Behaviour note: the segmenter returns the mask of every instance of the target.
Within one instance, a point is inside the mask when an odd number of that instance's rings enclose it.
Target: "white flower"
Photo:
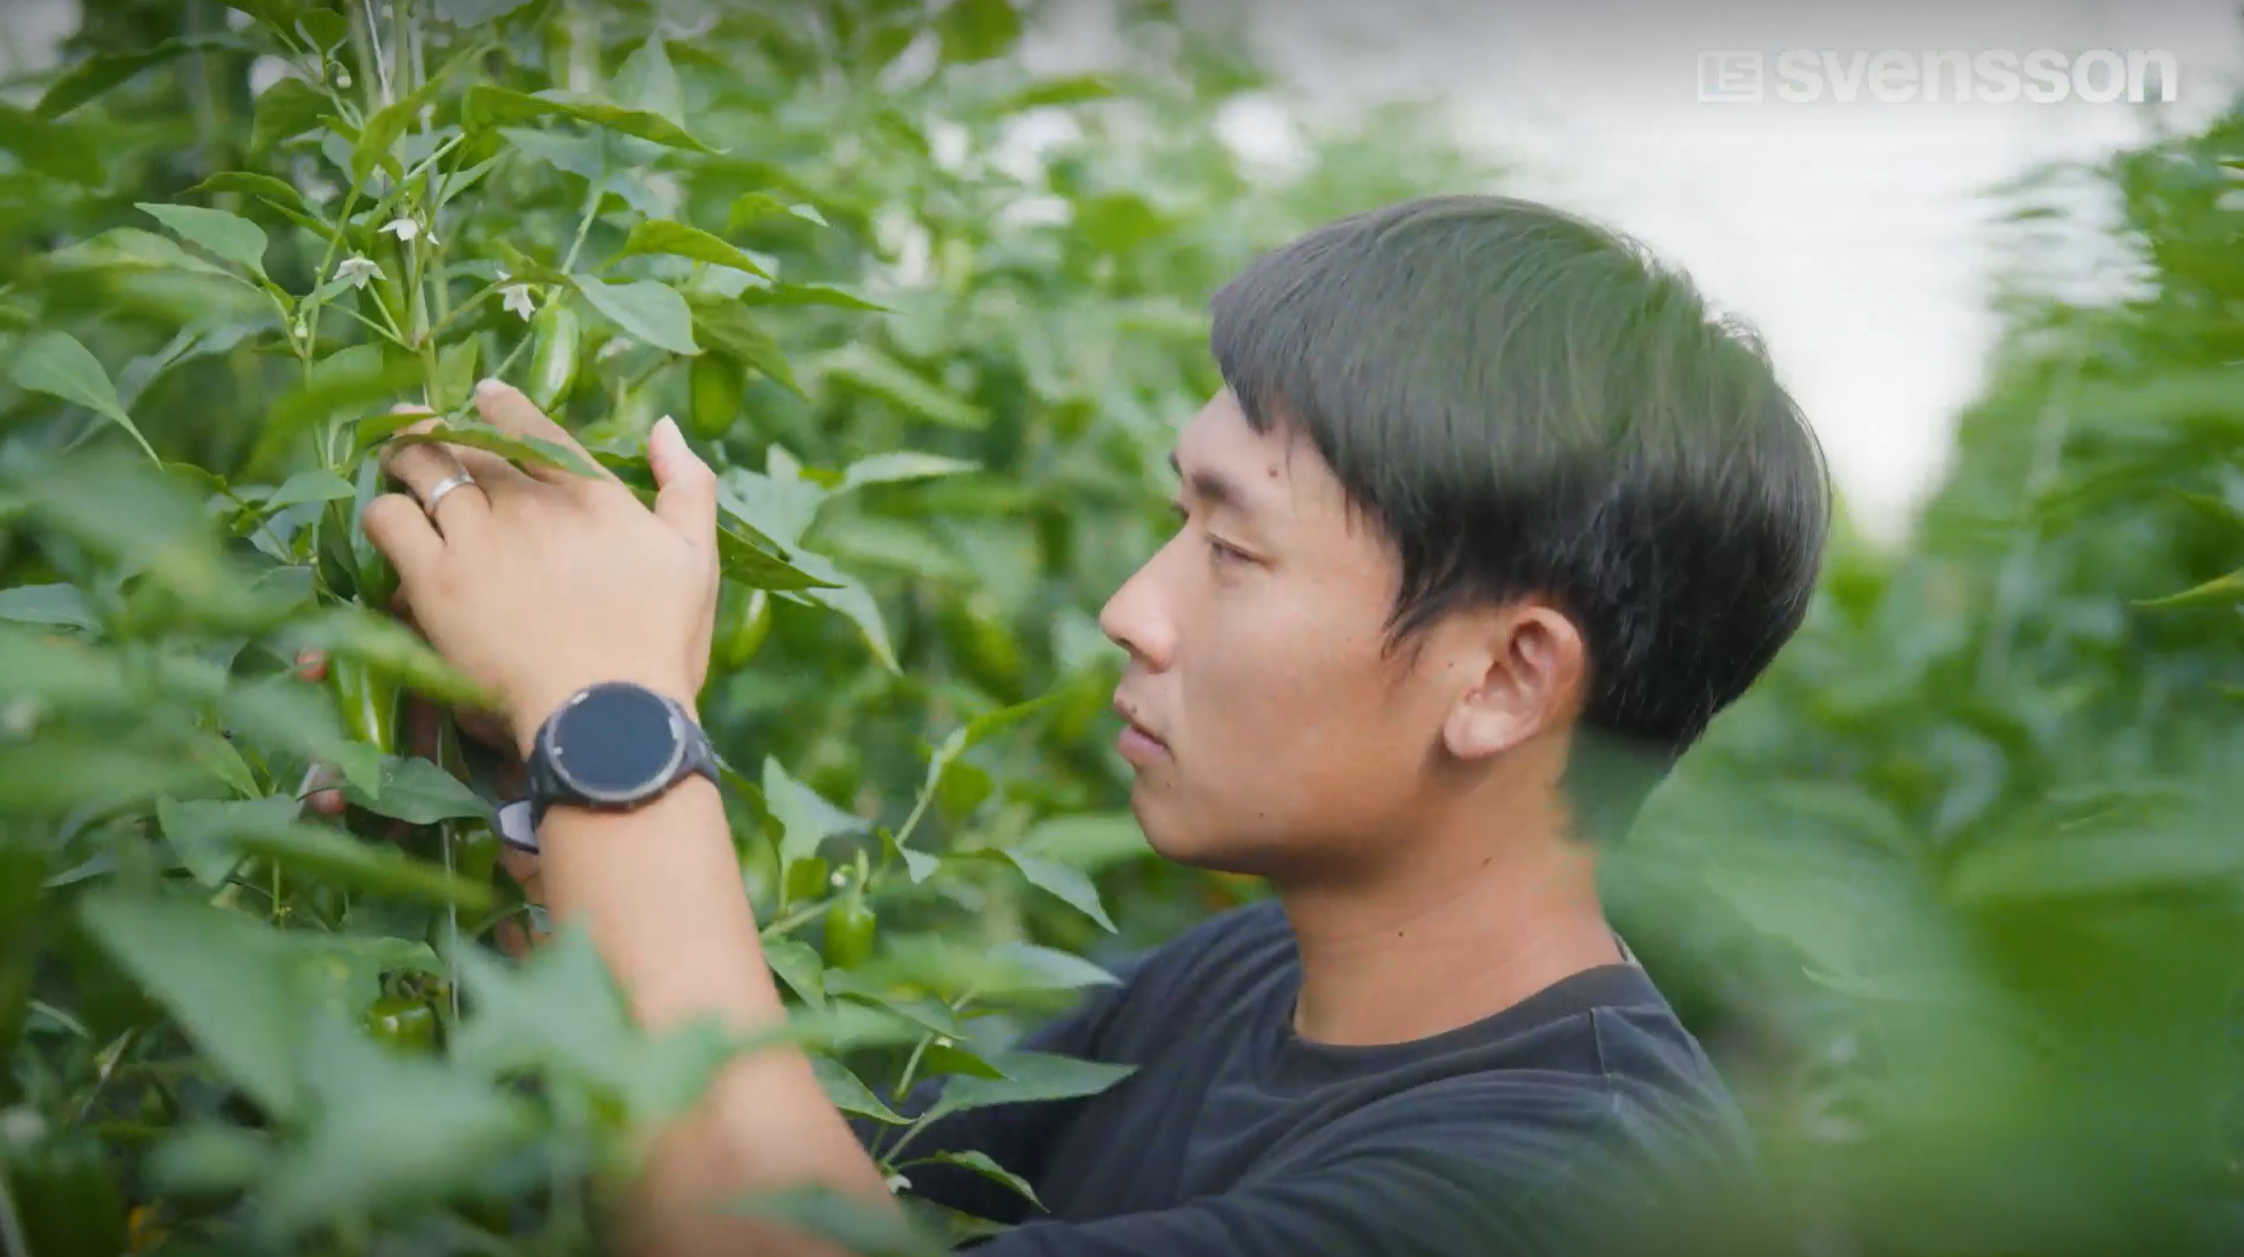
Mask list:
[[[431,245],[439,243],[434,234],[410,217],[399,217],[379,228],[381,233],[394,235],[400,242],[408,243],[421,236],[425,236]]]
[[[363,289],[369,278],[386,278],[377,263],[361,255],[353,255],[339,263],[336,268],[335,279],[351,283],[356,288]]]
[[[501,290],[502,300],[504,308],[526,320],[530,319],[535,313],[535,304],[529,285],[518,283],[505,286]]]
[[[904,1174],[899,1173],[889,1176],[886,1180],[887,1189],[893,1194],[898,1193],[910,1187],[910,1181]]]

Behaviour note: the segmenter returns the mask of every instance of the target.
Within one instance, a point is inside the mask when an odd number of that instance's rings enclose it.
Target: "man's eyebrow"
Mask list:
[[[1252,504],[1231,479],[1218,472],[1207,469],[1196,469],[1188,476],[1184,473],[1177,454],[1172,449],[1167,458],[1168,465],[1186,484],[1190,493],[1213,507],[1228,508],[1240,514],[1253,515]]]

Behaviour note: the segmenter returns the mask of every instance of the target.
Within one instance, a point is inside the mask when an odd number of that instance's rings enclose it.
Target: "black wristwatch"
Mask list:
[[[527,765],[529,820],[533,832],[551,806],[565,805],[615,811],[630,810],[658,797],[683,778],[697,773],[719,782],[717,759],[706,735],[677,702],[635,683],[610,682],[593,685],[575,694],[539,728]]]

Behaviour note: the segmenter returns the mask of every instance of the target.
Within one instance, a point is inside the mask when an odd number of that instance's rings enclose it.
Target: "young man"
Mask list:
[[[1136,818],[1164,857],[1268,878],[1276,901],[1213,919],[1151,956],[1119,986],[1032,1037],[1034,1047],[1139,1066],[1114,1090],[1084,1101],[987,1109],[934,1124],[914,1148],[982,1151],[1030,1179],[1050,1212],[1028,1215],[963,1171],[913,1172],[915,1187],[944,1202],[1024,1224],[986,1244],[988,1257],[1187,1257],[1675,1251],[1710,1203],[1752,1190],[1752,1154],[1735,1109],[1697,1046],[1604,922],[1595,885],[1595,850],[1621,835],[1644,791],[1767,664],[1804,615],[1829,517],[1827,478],[1814,440],[1751,339],[1712,318],[1688,282],[1600,228],[1516,199],[1447,196],[1344,219],[1265,256],[1216,295],[1212,344],[1226,385],[1177,436],[1180,529],[1106,604],[1101,626],[1130,656],[1116,696]],[[519,470],[480,452],[416,444],[389,453],[388,468],[412,493],[375,500],[364,519],[431,643],[493,693],[542,790],[542,890],[555,918],[586,923],[647,1024],[717,1014],[746,1028],[783,1015],[711,781],[672,771],[705,671],[717,585],[714,478],[666,420],[649,441],[660,494],[651,512],[617,483]],[[888,1208],[882,1177],[799,1053],[777,1051],[737,1061],[655,1154],[635,1215],[636,1250],[664,1255],[824,1252],[804,1235],[714,1215],[714,1202],[815,1180]],[[477,405],[499,427],[570,443],[514,389],[486,384]],[[631,806],[592,810],[577,799],[603,792]]]

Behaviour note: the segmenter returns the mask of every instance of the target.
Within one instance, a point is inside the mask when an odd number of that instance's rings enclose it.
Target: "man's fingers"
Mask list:
[[[619,482],[617,477],[599,464],[571,434],[540,411],[530,399],[518,390],[496,379],[487,379],[476,385],[475,402],[480,413],[492,426],[516,436],[532,437],[550,441],[572,451],[597,470],[602,478],[612,482]],[[568,471],[533,464],[526,469],[530,475],[550,483],[569,484],[581,481],[584,477]]]
[[[441,447],[459,460],[469,473],[488,494],[495,494],[528,480],[521,470],[499,455],[461,445],[446,443]],[[434,427],[439,417],[426,406],[412,403],[404,403],[392,407],[391,414],[412,414],[426,417],[424,421],[413,425],[403,431],[419,431]]]
[[[369,501],[362,515],[362,526],[368,538],[399,573],[401,588],[414,581],[440,558],[444,543],[417,501],[409,495],[392,493],[378,496]]]
[[[717,486],[714,472],[689,447],[673,419],[666,415],[653,427],[648,446],[650,466],[658,487],[654,513],[698,548],[713,555],[717,514]]]
[[[479,483],[474,483],[462,461],[446,447],[428,442],[386,446],[381,458],[385,470],[408,489],[446,539],[458,539],[487,521],[491,506],[490,498]]]

